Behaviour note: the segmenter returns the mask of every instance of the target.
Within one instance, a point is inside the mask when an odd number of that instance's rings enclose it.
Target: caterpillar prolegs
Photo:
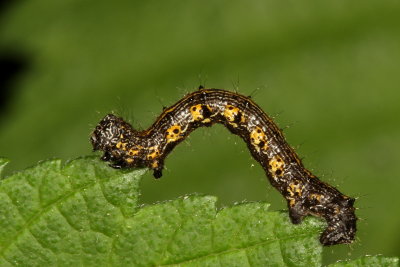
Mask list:
[[[332,186],[321,181],[305,168],[297,155],[285,140],[283,134],[271,118],[264,113],[261,108],[248,97],[225,90],[200,88],[199,90],[189,94],[172,106],[165,109],[149,129],[142,131],[137,131],[128,123],[121,118],[111,114],[104,117],[96,127],[91,136],[91,140],[94,150],[101,150],[105,152],[101,159],[110,162],[110,166],[117,168],[127,168],[146,167],[153,170],[155,179],[161,177],[165,159],[175,146],[181,142],[195,129],[202,126],[210,126],[216,123],[223,124],[230,132],[239,136],[245,141],[254,159],[260,163],[271,183],[283,196],[287,201],[291,221],[295,224],[300,223],[305,216],[310,215],[321,217],[327,221],[328,226],[320,237],[320,242],[325,246],[346,243],[354,241],[356,230],[356,220],[354,204],[355,199],[344,195]]]

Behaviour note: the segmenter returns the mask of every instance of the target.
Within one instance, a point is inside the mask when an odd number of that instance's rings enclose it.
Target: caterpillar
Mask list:
[[[260,163],[273,187],[277,189],[287,201],[290,219],[293,224],[299,224],[305,216],[310,215],[320,217],[326,220],[327,227],[320,236],[320,242],[326,246],[353,242],[355,237],[357,219],[354,206],[355,199],[345,195],[332,186],[320,180],[304,167],[301,161],[295,152],[287,143],[282,132],[273,121],[251,98],[232,92],[220,89],[206,89],[201,87],[196,91],[189,94],[172,106],[164,109],[162,113],[156,120],[151,127],[143,131],[137,131],[127,122],[121,118],[111,114],[106,115],[96,127],[91,136],[91,142],[94,150],[102,150],[104,154],[101,159],[110,163],[112,168],[131,168],[146,167],[152,169],[155,178],[161,178],[165,159],[175,146],[181,142],[194,130],[199,127],[212,125],[218,123],[223,125],[232,133],[241,137],[244,141],[254,159]]]

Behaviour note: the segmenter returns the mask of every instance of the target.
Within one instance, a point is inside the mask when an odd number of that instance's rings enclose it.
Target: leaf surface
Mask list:
[[[385,257],[381,255],[377,255],[379,256],[365,256],[355,260],[347,261],[341,261],[334,264],[328,265],[331,267],[351,267],[355,266],[359,267],[380,266],[394,267],[398,266],[399,262],[398,258],[393,258]]]
[[[286,212],[268,211],[268,203],[243,203],[217,210],[215,196],[188,195],[174,200],[147,206],[138,205],[140,180],[145,170],[124,171],[111,169],[105,164],[92,157],[86,157],[71,161],[64,165],[58,160],[46,161],[2,180],[0,187],[0,265],[48,265],[146,266],[320,266],[322,247],[317,239],[325,224],[316,218],[308,218],[300,225],[293,225],[289,220]],[[338,263],[333,266],[367,266],[371,263],[380,263],[384,266],[393,266],[393,259],[375,258],[371,257],[352,262]],[[0,167],[4,166],[6,161],[2,159]]]

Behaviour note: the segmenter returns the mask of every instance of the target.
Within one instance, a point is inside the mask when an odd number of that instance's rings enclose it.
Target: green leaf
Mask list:
[[[286,212],[268,211],[268,203],[242,203],[220,210],[216,208],[216,197],[210,196],[190,195],[162,203],[142,207],[138,204],[140,179],[146,170],[124,171],[113,169],[93,157],[86,157],[69,162],[63,166],[59,160],[46,161],[2,180],[0,187],[0,265],[60,265],[165,266],[169,265],[180,266],[320,266],[322,248],[317,238],[325,224],[315,218],[308,218],[300,225],[293,225],[289,220]],[[395,263],[394,259],[376,258],[369,257],[354,261],[355,266],[368,266],[356,264],[380,264]],[[347,266],[352,266],[353,262],[349,262]],[[344,263],[335,263],[337,267]]]
[[[394,267],[398,266],[399,262],[399,258],[390,258],[379,255],[380,256],[365,256],[355,260],[349,261],[338,262],[328,266],[333,267],[343,267],[341,266],[347,267],[351,267],[356,266],[363,267],[372,266],[370,267],[377,266],[381,266]]]
[[[0,187],[0,264],[6,263],[28,265],[46,265],[97,264],[104,265],[108,260],[114,239],[118,234],[126,219],[133,215],[137,207],[139,181],[144,170],[129,172],[121,172],[99,163],[97,159],[89,157],[72,161],[63,166],[59,160],[45,161],[34,167],[18,173],[3,180]]]
[[[262,203],[243,203],[217,212],[215,204],[217,198],[208,196],[198,196],[192,195],[161,204],[149,206],[142,209],[132,218],[128,219],[121,236],[116,242],[112,259],[113,264],[141,265],[145,266],[179,264],[183,266],[212,266],[216,265],[229,266],[262,266],[268,263],[273,263],[279,265],[318,266],[321,259],[321,247],[318,242],[317,236],[321,229],[321,224],[317,220],[311,219],[299,227],[293,226],[289,221],[286,213],[278,212],[267,212],[268,204]],[[138,252],[133,255],[132,251]]]

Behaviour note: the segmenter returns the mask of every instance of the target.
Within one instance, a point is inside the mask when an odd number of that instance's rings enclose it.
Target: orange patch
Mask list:
[[[279,155],[275,155],[269,162],[269,166],[271,167],[272,173],[278,176],[283,176],[285,163]]]
[[[127,143],[119,142],[116,144],[116,148],[119,149],[123,148],[121,149],[125,151],[126,151],[126,147]]]
[[[260,151],[260,149],[264,150],[264,151],[268,149],[267,139],[266,135],[262,130],[261,128],[257,126],[253,130],[250,134],[250,138],[251,142],[258,152]]]
[[[203,120],[204,116],[203,118],[202,111],[202,105],[200,104],[196,105],[195,105],[191,107],[190,108],[190,112],[194,121],[198,121]]]
[[[231,105],[226,105],[225,107],[224,114],[223,114],[226,119],[230,122],[233,122],[235,120],[235,116],[237,116],[238,115],[240,110],[236,107]]]
[[[303,186],[301,184],[297,184],[291,183],[287,189],[287,190],[290,194],[291,196],[295,196],[296,194],[300,196],[302,195]]]
[[[167,131],[166,135],[167,143],[174,142],[182,138],[181,133],[182,131],[181,126],[177,125],[172,125]]]
[[[156,158],[159,154],[159,151],[158,150],[154,150],[154,151],[150,153],[147,155],[147,159],[151,160]]]
[[[130,158],[125,158],[125,161],[129,164],[133,163],[134,161],[134,159]]]
[[[128,150],[128,155],[130,156],[134,156],[139,154],[139,150],[136,150],[132,148]]]

